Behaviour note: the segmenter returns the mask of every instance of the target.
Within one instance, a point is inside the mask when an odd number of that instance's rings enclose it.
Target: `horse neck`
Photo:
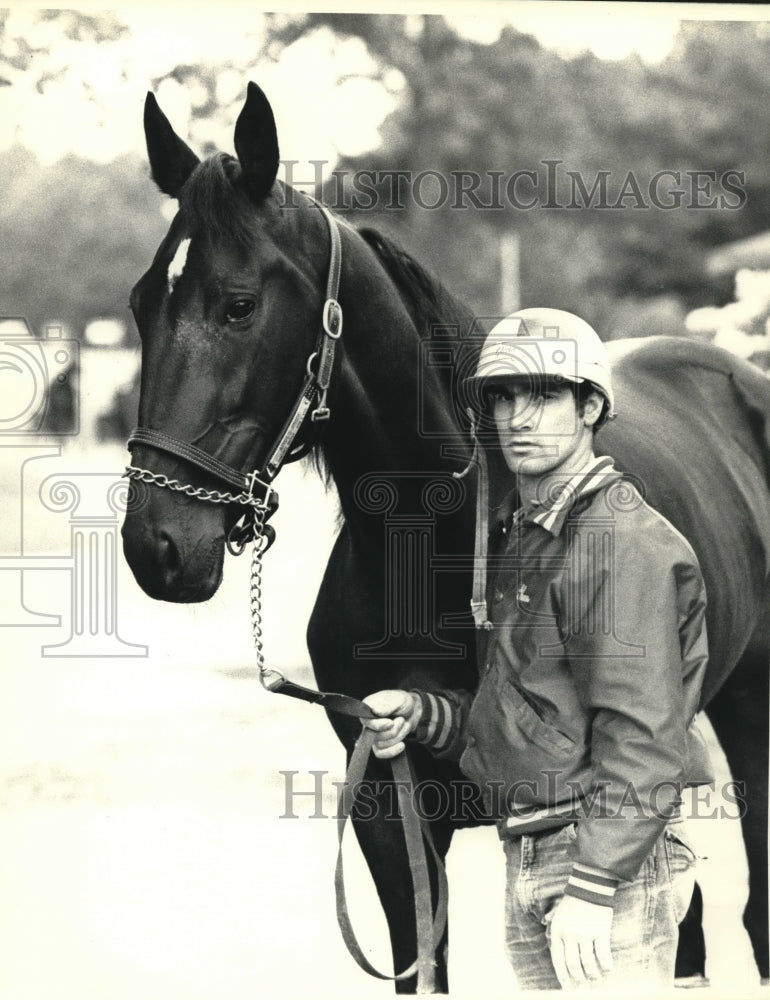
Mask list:
[[[343,513],[349,525],[361,517],[360,486],[364,478],[382,477],[396,486],[401,501],[414,508],[428,479],[449,475],[463,466],[464,445],[452,401],[448,372],[429,366],[425,349],[430,330],[419,330],[408,304],[370,246],[355,231],[343,227],[343,270],[340,296],[344,312],[343,342],[330,396],[332,418],[324,430],[323,454],[339,493]],[[440,317],[442,323],[456,322],[460,331],[468,318],[446,295],[446,314]],[[455,457],[442,452],[442,445],[451,444]]]

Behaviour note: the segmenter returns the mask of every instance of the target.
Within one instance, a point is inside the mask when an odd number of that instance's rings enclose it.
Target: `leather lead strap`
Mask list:
[[[435,985],[435,953],[440,944],[446,927],[448,894],[445,870],[434,844],[428,823],[417,815],[413,804],[414,779],[406,752],[391,760],[393,774],[397,789],[414,892],[417,933],[417,958],[407,969],[393,975],[380,972],[366,958],[354,932],[348,910],[345,892],[342,847],[345,826],[354,807],[356,790],[363,781],[375,734],[372,730],[363,729],[353,751],[344,784],[339,793],[337,818],[339,846],[335,874],[335,889],[338,923],[345,943],[352,957],[365,972],[378,979],[401,981],[417,974],[417,993],[433,993]],[[438,878],[438,898],[434,917],[425,847],[426,842],[434,860]]]
[[[446,926],[448,898],[445,869],[435,847],[429,825],[418,816],[413,799],[416,786],[410,760],[405,752],[392,760],[393,775],[398,791],[414,894],[417,938],[417,994],[432,993],[435,987],[435,953],[439,946]],[[423,837],[427,841],[435,863],[439,881],[437,908],[435,921],[432,910],[432,898],[428,866],[426,860]]]
[[[359,718],[376,718],[375,713],[363,702],[348,695],[331,692],[324,692],[303,686],[288,680],[281,673],[275,672],[274,679],[263,681],[264,686],[272,692],[282,694],[314,704],[318,704],[327,709],[341,714]],[[266,674],[273,673],[266,670]]]
[[[371,976],[385,980],[404,980],[417,973],[417,993],[432,993],[435,985],[435,953],[441,942],[447,924],[448,890],[445,869],[434,843],[429,823],[416,813],[414,798],[416,784],[407,751],[391,760],[392,773],[397,791],[414,894],[417,937],[417,958],[408,968],[392,976],[379,972],[366,958],[354,932],[348,911],[344,881],[342,845],[345,826],[355,805],[357,791],[363,781],[376,732],[363,727],[354,747],[343,783],[338,794],[338,853],[335,874],[335,892],[338,922],[343,939],[351,955],[360,967]],[[330,711],[361,719],[377,717],[367,704],[351,696],[309,688],[286,679],[281,672],[267,669],[261,673],[261,681],[267,690],[321,706]],[[438,897],[434,916],[429,873],[425,850],[426,843],[431,853],[438,879]]]

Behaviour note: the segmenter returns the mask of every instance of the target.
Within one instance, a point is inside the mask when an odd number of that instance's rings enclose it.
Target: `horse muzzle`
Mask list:
[[[124,554],[138,584],[150,598],[178,603],[196,603],[208,600],[216,592],[222,581],[225,536],[223,510],[210,508],[199,502],[174,498],[170,505],[163,494],[153,496],[144,509],[127,512],[122,529]],[[176,509],[157,516],[166,505]]]

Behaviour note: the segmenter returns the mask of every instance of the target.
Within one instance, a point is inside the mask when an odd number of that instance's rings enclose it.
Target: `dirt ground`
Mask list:
[[[61,615],[61,626],[2,627],[3,658],[0,667],[0,999],[5,1000],[244,1000],[256,997],[369,998],[392,996],[392,986],[365,977],[347,955],[336,927],[332,879],[336,851],[333,783],[343,777],[343,755],[321,711],[264,693],[255,678],[249,632],[246,560],[228,560],[224,587],[208,605],[182,608],[151,602],[140,593],[124,565],[118,567],[118,630],[123,641],[147,645],[147,657],[62,658],[42,654],[41,646],[67,640],[71,601],[67,568],[24,572],[23,604],[39,613]],[[265,563],[265,627],[268,661],[307,683],[304,629],[333,533],[334,507],[315,480],[287,469],[278,521],[279,539]],[[507,998],[516,991],[502,951],[503,857],[493,829],[459,833],[449,857],[452,995]],[[759,981],[739,915],[746,897],[746,868],[737,821],[726,817],[695,820],[691,826],[704,859],[701,863],[712,996],[751,994]],[[68,555],[69,530],[67,515],[34,512],[35,489],[62,457],[36,461],[25,474],[25,552]],[[346,849],[353,918],[374,962],[387,969],[386,928],[352,837]],[[295,819],[286,818],[286,771],[294,771],[295,791],[313,790],[311,771],[321,771],[324,818],[311,818],[313,798],[294,796]],[[97,455],[66,456],[71,471],[121,467],[123,453],[108,448]],[[1,495],[6,513],[14,500],[13,469],[5,469]],[[6,516],[4,553],[17,554]],[[716,795],[698,811],[708,817],[721,805]],[[16,599],[6,581],[3,601]],[[718,785],[729,777],[721,760]]]

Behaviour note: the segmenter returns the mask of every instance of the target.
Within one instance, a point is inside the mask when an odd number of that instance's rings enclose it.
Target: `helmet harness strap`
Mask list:
[[[457,479],[463,479],[468,473],[472,465],[477,465],[477,492],[473,584],[470,604],[476,628],[492,629],[492,624],[489,619],[486,599],[489,499],[489,485],[488,466],[486,452],[478,440],[476,423],[472,409],[468,408],[467,412],[470,422],[470,429],[474,444],[474,449],[468,464],[462,472],[452,474]]]

